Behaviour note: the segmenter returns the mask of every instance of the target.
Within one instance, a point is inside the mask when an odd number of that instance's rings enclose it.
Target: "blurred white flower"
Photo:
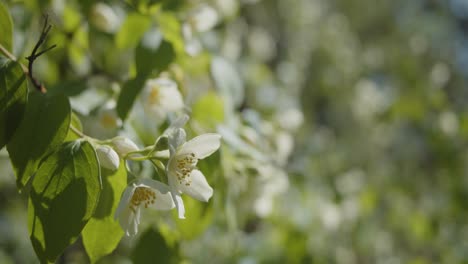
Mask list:
[[[259,217],[265,217],[272,213],[274,199],[280,194],[285,192],[289,187],[289,181],[286,173],[282,170],[270,164],[260,165],[257,168],[259,175],[256,181],[257,191],[258,196],[256,198],[253,205],[256,213]]]
[[[192,11],[188,16],[187,20],[182,26],[182,34],[184,38],[185,42],[185,50],[189,55],[194,56],[201,52],[202,48],[202,44],[200,40],[196,35],[210,30],[217,24],[218,20],[218,14],[216,10],[212,7],[203,3],[202,5]]]
[[[216,151],[220,146],[221,135],[212,133],[200,135],[186,142],[185,141],[185,131],[180,128],[173,131],[169,137],[169,142],[170,158],[166,170],[168,177],[169,184],[173,190],[174,199],[180,219],[185,218],[185,209],[180,195],[184,193],[198,200],[206,202],[210,199],[213,194],[213,189],[208,183],[202,172],[196,168],[198,160],[203,159]]]
[[[292,153],[294,149],[294,140],[293,136],[289,133],[284,131],[278,131],[275,136],[274,141],[275,139],[276,154],[275,156],[277,161],[281,164],[279,165],[285,165],[287,162],[289,157]]]
[[[127,236],[134,236],[138,231],[138,226],[140,222],[141,210],[149,208],[156,210],[169,210],[174,209],[175,205],[171,195],[169,186],[160,182],[150,179],[141,179],[133,183],[125,189],[115,214],[115,218],[118,218],[121,226]]]
[[[193,10],[189,16],[188,21],[192,27],[194,31],[199,32],[204,32],[208,31],[214,27],[217,24],[218,20],[218,14],[216,10],[212,7],[208,5],[204,4]]]
[[[202,49],[202,45],[199,39],[194,36],[194,33],[190,24],[185,22],[182,26],[182,34],[184,38],[185,42],[185,51],[191,56],[195,56],[199,53],[200,53]]]
[[[112,170],[116,170],[119,168],[120,160],[119,156],[111,147],[104,145],[100,145],[96,147],[96,153],[101,167]]]
[[[278,123],[281,127],[281,128],[285,129],[289,131],[295,131],[302,125],[304,121],[304,117],[302,111],[296,108],[289,108],[276,114],[275,118]]]
[[[139,150],[138,146],[131,140],[129,138],[121,136],[117,136],[112,139],[111,142],[115,151],[119,154],[119,156],[123,158],[124,157],[130,152],[137,151]]]
[[[178,111],[183,109],[184,107],[182,96],[179,91],[175,82],[168,78],[162,77],[155,79],[151,79],[147,81],[140,97],[145,112],[150,115],[154,116],[158,120],[164,120],[169,113]]]
[[[440,128],[443,132],[444,133],[449,136],[453,136],[456,135],[459,129],[459,123],[457,115],[454,112],[450,111],[445,111],[441,113],[440,114],[438,118],[438,124]]]
[[[112,8],[104,3],[101,2],[94,4],[91,10],[90,19],[91,23],[98,29],[105,32],[109,33],[113,33],[118,29],[119,25],[119,19]]]

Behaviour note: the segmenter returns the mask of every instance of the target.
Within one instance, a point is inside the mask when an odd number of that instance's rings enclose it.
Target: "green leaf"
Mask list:
[[[120,200],[121,195],[127,185],[127,177],[124,160],[121,160],[119,169],[114,172],[107,170],[102,171],[103,186],[100,197],[99,203],[93,216],[82,231],[83,244],[92,263],[94,263],[102,257],[111,253],[116,248],[124,233],[118,221],[114,220],[114,215]]]
[[[115,46],[115,39],[113,35],[102,32],[95,29],[90,25],[88,32],[88,39],[89,51],[93,61],[98,67],[99,69],[112,76],[118,79],[126,79],[128,75],[130,64],[133,60],[133,55],[132,50],[122,50]]]
[[[11,138],[22,120],[24,111],[28,96],[28,91],[26,77],[19,63],[11,61],[0,69],[0,145],[0,149],[4,147]]]
[[[184,41],[182,36],[181,27],[180,23],[174,14],[169,12],[163,12],[158,14],[157,19],[158,24],[161,31],[165,40],[169,41],[173,46],[177,54],[185,54],[184,47]]]
[[[93,214],[98,202],[101,188],[100,183],[100,174],[98,161],[94,150],[90,143],[82,140],[65,143],[55,152],[47,157],[38,170],[33,180],[30,194],[28,216],[28,223],[31,241],[35,251],[41,262],[54,261],[63,251],[66,247],[74,243],[81,231]]]
[[[133,250],[131,257],[133,263],[135,264],[146,263],[150,260],[157,260],[157,263],[163,264],[166,263],[177,263],[178,256],[176,251],[167,244],[163,236],[158,232],[150,228],[143,234],[137,244]]]
[[[71,114],[71,121],[70,126],[72,126],[72,127],[80,132],[82,132],[83,131],[82,124],[80,120],[77,115],[73,112]],[[64,141],[72,141],[80,138],[80,137],[73,129],[69,129],[66,137]]]
[[[23,119],[7,146],[10,157],[17,179],[17,184],[19,189],[23,188],[30,178],[36,171],[44,157],[54,151],[64,140],[67,134],[70,123],[70,105],[67,97],[62,95],[48,96],[34,91],[29,94],[29,99]]]
[[[145,32],[147,31],[151,24],[151,20],[150,17],[146,16],[137,13],[133,13],[128,15],[126,19],[123,23],[119,31],[116,36],[116,46],[120,49],[126,49],[135,47],[142,37]]]
[[[222,123],[224,119],[224,104],[222,98],[213,92],[209,92],[200,98],[198,100],[192,107],[192,116],[194,121],[206,128],[210,129],[211,131],[215,129],[217,124]]]
[[[182,219],[176,218],[176,222],[177,228],[183,238],[187,240],[191,240],[202,234],[211,223],[213,218],[213,202],[203,203],[192,198],[187,198],[185,195],[183,198],[184,202],[185,212],[185,216],[189,219],[196,219],[196,221],[187,221],[186,219]]]
[[[129,112],[130,111],[137,96],[143,87],[146,80],[146,78],[141,76],[137,76],[137,77],[126,82],[123,86],[118,99],[117,104],[117,112],[119,116],[122,120],[125,120]]]
[[[136,66],[138,75],[146,76],[150,74],[154,70],[160,72],[167,69],[170,64],[175,60],[175,52],[173,47],[171,43],[165,40],[162,40],[161,35],[158,30],[151,30],[146,33],[142,40],[139,44],[136,49]]]
[[[13,24],[11,16],[6,5],[1,2],[0,3],[0,33],[1,31],[0,43],[5,49],[11,52],[13,47],[12,42],[13,44]],[[0,53],[0,56],[2,56],[2,53]]]

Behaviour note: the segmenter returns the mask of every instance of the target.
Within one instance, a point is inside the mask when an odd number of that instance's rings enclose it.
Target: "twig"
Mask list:
[[[56,45],[55,44],[43,50],[38,53],[37,54],[38,49],[44,42],[52,26],[48,24],[48,15],[45,15],[45,19],[43,28],[40,37],[33,50],[30,56],[26,57],[29,63],[28,64],[28,68],[29,76],[32,82],[36,89],[43,93],[47,92],[46,91],[45,86],[38,81],[33,75],[33,64],[36,59],[43,54],[52,49],[56,47]]]

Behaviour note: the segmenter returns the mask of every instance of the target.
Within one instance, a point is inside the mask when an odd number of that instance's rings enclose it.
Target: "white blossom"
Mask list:
[[[206,202],[213,196],[213,189],[208,183],[202,172],[196,168],[198,160],[206,158],[217,150],[220,146],[221,135],[212,133],[204,134],[185,142],[185,131],[180,128],[173,131],[169,137],[169,142],[170,158],[166,170],[168,177],[169,184],[173,191],[174,201],[180,218],[185,218],[185,209],[180,195],[184,193],[197,200]]]
[[[138,231],[138,226],[141,220],[141,210],[145,209],[164,210],[172,210],[175,206],[173,199],[170,193],[170,188],[166,184],[150,179],[140,179],[127,187],[123,193],[119,204],[115,214],[115,218],[118,219],[121,226],[127,236],[134,236]]]
[[[140,98],[142,102],[144,110],[146,113],[154,117],[158,120],[162,120],[166,118],[169,113],[174,112],[181,111],[184,107],[184,102],[175,82],[168,78],[162,77],[155,79],[151,79],[147,81],[143,90]]]

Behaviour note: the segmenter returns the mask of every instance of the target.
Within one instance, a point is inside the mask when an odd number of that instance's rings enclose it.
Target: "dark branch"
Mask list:
[[[53,45],[39,52],[38,51],[39,47],[43,44],[46,39],[48,34],[51,29],[52,26],[48,24],[48,17],[46,14],[43,28],[40,37],[38,41],[34,47],[32,52],[30,56],[29,56],[25,58],[29,61],[28,66],[29,76],[32,82],[36,89],[43,93],[47,92],[46,91],[45,86],[42,84],[34,77],[33,72],[33,64],[36,59],[43,54],[56,47],[56,45]]]

